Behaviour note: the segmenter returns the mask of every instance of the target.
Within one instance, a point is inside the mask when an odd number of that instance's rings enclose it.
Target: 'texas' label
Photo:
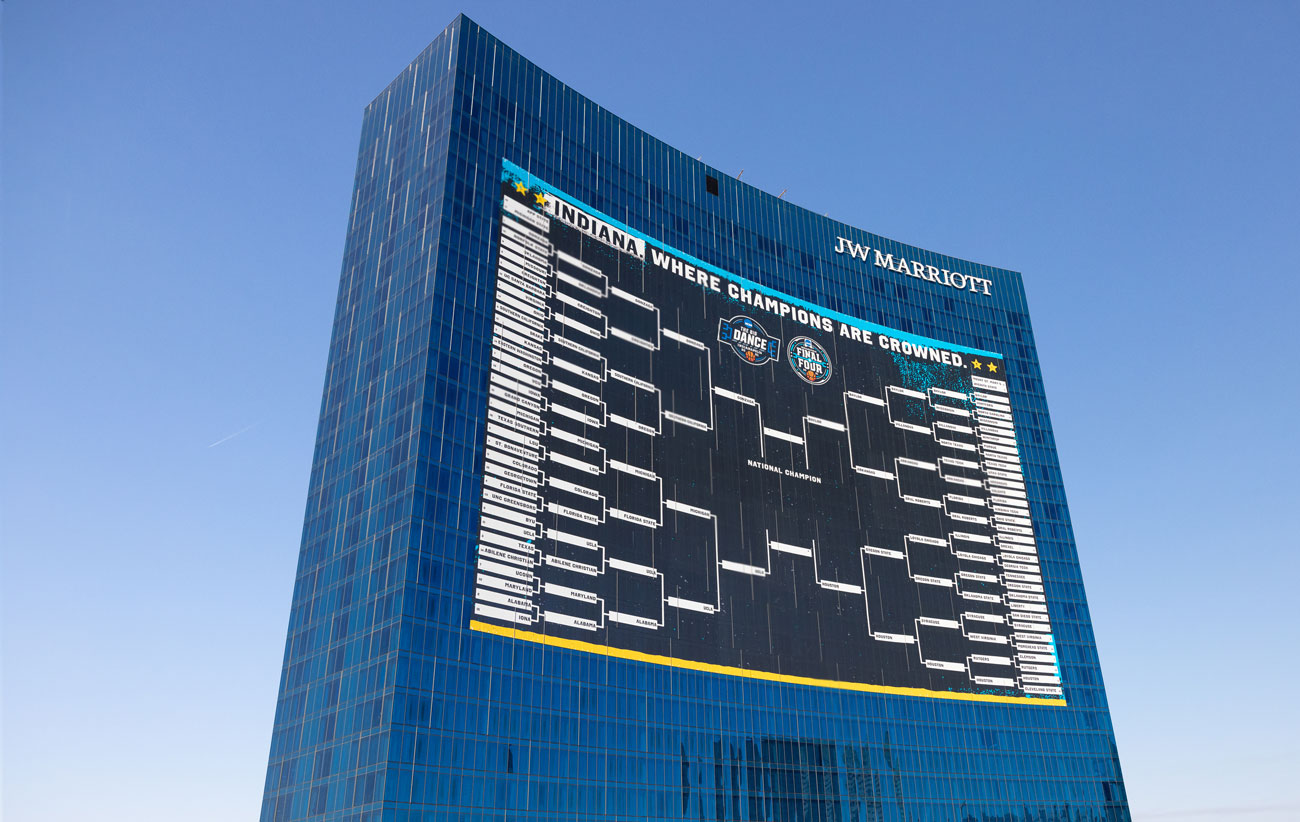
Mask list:
[[[750,318],[740,315],[728,320],[720,320],[718,340],[730,345],[737,355],[750,364],[761,365],[771,360],[779,359],[780,339],[769,336],[761,326]]]

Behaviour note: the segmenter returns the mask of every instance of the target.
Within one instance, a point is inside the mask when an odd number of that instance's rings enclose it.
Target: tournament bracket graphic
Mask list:
[[[1065,705],[1001,356],[905,334],[822,309],[701,263],[620,224],[505,162],[502,194],[472,628],[503,636],[642,661],[741,676],[857,690],[973,700]]]

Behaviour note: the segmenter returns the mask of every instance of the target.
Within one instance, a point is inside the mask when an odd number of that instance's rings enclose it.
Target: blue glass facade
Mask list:
[[[732,179],[649,136],[576,93],[461,16],[366,109],[262,811],[263,822],[309,819],[421,822],[439,819],[1119,820],[1129,815],[1020,275],[914,248],[825,219]],[[1066,704],[1008,704],[874,693],[731,676],[573,650],[472,630],[498,243],[503,159],[617,221],[700,260],[834,312],[1005,357],[1010,398]],[[989,294],[952,288],[836,253],[840,239],[989,281]]]

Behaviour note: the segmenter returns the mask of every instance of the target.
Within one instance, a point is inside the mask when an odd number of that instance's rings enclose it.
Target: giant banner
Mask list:
[[[629,228],[506,162],[503,173],[472,628],[504,636],[659,664],[818,686],[961,699],[1065,705],[1006,381],[1006,364],[1001,356],[881,327],[807,303],[696,260]]]

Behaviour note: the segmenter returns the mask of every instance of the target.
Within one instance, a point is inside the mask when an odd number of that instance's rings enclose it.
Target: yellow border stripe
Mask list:
[[[793,684],[905,696],[1044,706],[1067,706],[1065,699],[1054,699],[940,691],[917,688],[874,685],[780,674],[688,660],[605,646],[583,641],[549,636],[540,633],[470,620],[471,629],[507,638],[535,642],[540,644],[613,657],[692,670]]]

